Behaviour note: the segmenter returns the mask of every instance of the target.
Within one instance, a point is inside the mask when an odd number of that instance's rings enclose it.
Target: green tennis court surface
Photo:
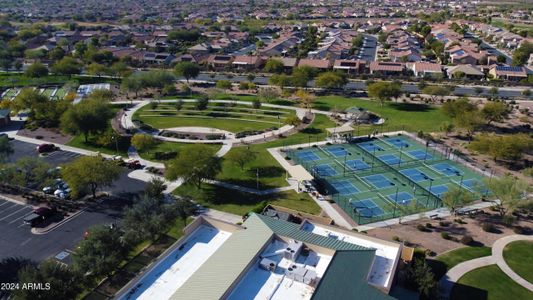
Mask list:
[[[399,135],[390,137],[357,139],[349,143],[318,146],[301,149],[292,150],[287,154],[295,163],[300,164],[314,176],[316,181],[323,192],[331,196],[338,205],[360,225],[442,207],[442,197],[452,186],[461,187],[466,191],[480,196],[489,192],[482,184],[483,177],[455,161],[448,159],[449,149],[437,149],[438,145],[424,145],[406,136]]]

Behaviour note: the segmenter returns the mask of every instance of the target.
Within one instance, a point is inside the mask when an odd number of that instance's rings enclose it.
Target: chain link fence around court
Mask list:
[[[293,149],[287,153],[288,157],[308,170],[314,177],[321,190],[328,195],[351,217],[359,224],[364,224],[403,216],[442,207],[441,195],[448,190],[447,186],[454,183],[464,188],[462,175],[459,184],[428,165],[437,164],[448,161],[451,151],[446,149],[437,149],[438,145],[416,145],[412,151],[403,150],[402,145],[392,144],[384,139],[367,138],[350,139],[350,144],[332,144],[307,148]],[[366,147],[361,144],[369,141],[374,141],[376,145],[372,147]],[[424,185],[414,180],[413,177],[423,181]],[[424,173],[431,174],[428,178]]]

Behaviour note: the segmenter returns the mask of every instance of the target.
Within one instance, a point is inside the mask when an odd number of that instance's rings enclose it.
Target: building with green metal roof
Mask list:
[[[165,277],[166,287],[168,299],[196,299],[200,300],[221,299],[252,299],[256,298],[275,299],[353,299],[358,298],[367,300],[378,299],[395,299],[389,294],[390,284],[381,287],[369,279],[377,262],[381,259],[376,254],[381,250],[352,242],[357,240],[372,239],[372,245],[379,245],[379,240],[335,227],[320,227],[321,230],[329,229],[337,233],[336,237],[315,233],[309,230],[311,222],[306,221],[306,229],[301,225],[252,213],[242,226],[228,224],[224,225],[218,221],[202,216],[186,228],[186,236],[178,241],[172,248],[177,252],[188,243],[189,255],[193,258],[195,249],[199,249],[207,244],[190,245],[195,231],[194,227],[205,226],[223,227],[232,226],[230,236],[206,259],[198,263],[197,269],[185,278],[175,289],[171,287],[172,281]],[[129,299],[132,293],[139,294],[137,288],[152,284],[159,279],[154,279],[151,283],[143,279],[145,275],[133,281],[119,293],[118,299]],[[396,247],[398,253],[393,263],[397,264],[401,248],[399,244],[383,241],[389,247]],[[180,256],[172,250],[161,257],[160,262],[173,255]],[[179,273],[179,268],[168,263],[170,271]],[[341,240],[340,236],[352,236],[356,239]],[[154,274],[158,276],[166,276],[164,270]],[[137,299],[150,299],[141,293]],[[153,272],[157,269],[153,265],[146,272]],[[395,273],[395,266],[389,270]]]

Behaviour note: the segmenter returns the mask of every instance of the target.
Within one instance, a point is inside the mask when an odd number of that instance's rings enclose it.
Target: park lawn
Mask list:
[[[334,122],[324,115],[316,115],[314,122],[302,132],[298,133],[266,143],[250,145],[250,148],[257,153],[256,159],[248,163],[243,170],[234,163],[226,159],[223,160],[221,173],[218,174],[217,179],[253,188],[256,188],[256,171],[259,170],[259,189],[267,189],[289,185],[285,179],[285,171],[271,155],[267,150],[269,148],[298,144],[323,140],[326,136],[326,132],[325,128],[334,127]],[[243,147],[235,147],[229,151],[243,151]]]
[[[139,155],[144,159],[152,161],[165,162],[165,160],[156,159],[155,154],[157,152],[178,152],[185,148],[194,146],[196,144],[180,143],[161,141],[154,147],[148,150],[139,151]],[[212,148],[215,153],[219,151],[222,145],[216,144],[202,144],[208,147]]]
[[[533,299],[533,293],[529,291],[515,282],[499,269],[497,265],[488,266],[476,269],[464,275],[453,288],[450,299],[457,300],[475,300],[479,299],[494,300],[521,299]]]
[[[313,105],[315,109],[330,111],[335,109],[340,110],[346,109],[354,106],[366,109],[377,114],[386,119],[384,129],[390,128],[390,130],[398,130],[403,128],[407,131],[414,132],[422,131],[427,132],[434,132],[441,131],[440,127],[444,122],[451,121],[450,117],[445,116],[438,107],[424,104],[417,104],[398,102],[388,102],[382,107],[378,101],[353,98],[348,98],[340,96],[326,96],[322,97],[317,97]]]
[[[197,202],[206,207],[238,215],[243,215],[259,207],[263,207],[265,203],[270,203],[276,205],[313,214],[319,214],[321,210],[320,208],[309,195],[304,193],[298,194],[294,191],[288,191],[262,196],[241,192],[235,190],[204,183],[200,190],[193,185],[189,184],[185,184],[179,187],[173,192],[175,195],[192,197]]]
[[[190,116],[184,117],[174,116],[149,117],[143,116],[140,120],[152,127],[162,129],[162,128],[185,127],[191,126],[196,127],[206,127],[215,128],[228,131],[235,133],[250,130],[262,130],[276,126],[276,124],[252,120],[239,120],[224,118],[206,117],[195,115],[197,116]]]
[[[436,260],[442,262],[446,265],[448,270],[449,270],[458,264],[463,262],[477,258],[491,255],[491,248],[483,246],[477,247],[471,247],[467,246],[450,251],[436,257]]]
[[[531,283],[533,283],[533,241],[516,241],[511,243],[510,243],[504,248],[503,255],[505,260],[511,269],[515,272],[520,276]]]

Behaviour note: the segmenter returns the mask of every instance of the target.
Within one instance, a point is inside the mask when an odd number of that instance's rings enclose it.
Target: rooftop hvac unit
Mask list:
[[[284,254],[284,258],[289,259],[295,261],[302,249],[303,245],[301,242],[292,240],[294,241],[292,241],[290,242],[285,250]]]
[[[259,264],[261,268],[268,271],[275,271],[276,267],[277,267],[277,263],[274,261],[267,258],[262,258]]]
[[[307,270],[303,279],[303,282],[311,286],[316,286],[318,279],[316,272],[312,270]]]

